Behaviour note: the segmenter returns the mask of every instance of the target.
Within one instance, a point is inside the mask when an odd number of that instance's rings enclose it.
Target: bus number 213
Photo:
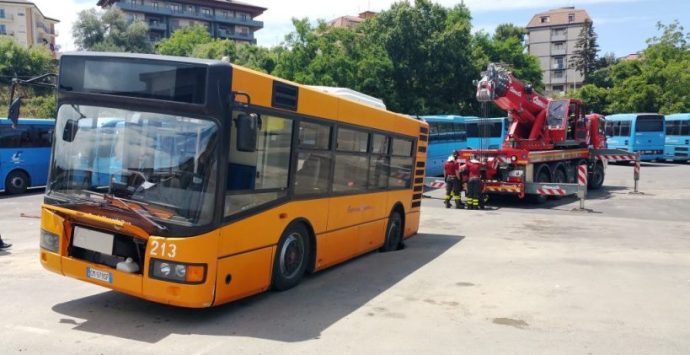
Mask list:
[[[150,254],[152,256],[160,256],[164,257],[173,258],[176,256],[176,244],[166,244],[165,242],[161,243],[158,241],[152,241],[152,248]]]

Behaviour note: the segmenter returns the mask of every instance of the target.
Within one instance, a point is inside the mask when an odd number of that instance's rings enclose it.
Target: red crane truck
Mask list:
[[[507,112],[510,122],[509,130],[501,148],[497,150],[464,150],[460,152],[463,159],[477,158],[484,163],[483,190],[485,194],[513,194],[521,197],[530,196],[540,203],[546,198],[539,188],[547,184],[568,184],[577,183],[578,166],[584,164],[588,166],[588,188],[598,190],[603,184],[607,162],[600,158],[596,150],[606,149],[606,137],[604,133],[604,117],[597,114],[584,115],[581,101],[573,99],[550,99],[537,92],[529,85],[524,84],[513,76],[511,72],[492,62],[482,75],[482,79],[477,82],[477,99],[484,104],[492,102]]]

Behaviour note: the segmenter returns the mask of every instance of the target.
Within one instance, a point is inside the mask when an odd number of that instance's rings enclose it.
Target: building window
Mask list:
[[[2,24],[0,24],[0,34],[1,34],[5,35],[6,33],[6,25]]]
[[[565,42],[554,42],[553,44],[554,48],[553,49],[557,51],[563,50],[565,47]]]
[[[0,18],[5,18],[5,11],[4,9],[0,9]]]
[[[153,7],[154,9],[158,9],[159,7],[159,3],[158,1],[154,1],[153,3]]]
[[[568,15],[568,22],[570,22],[571,23],[575,21],[575,14],[572,13]]]
[[[212,15],[212,10],[208,8],[202,8],[201,11],[203,16],[207,17],[211,17]]]
[[[550,21],[550,17],[548,16],[542,16],[540,19],[541,23],[549,23]]]
[[[555,85],[551,87],[553,91],[563,92],[564,90],[564,86],[562,85]]]
[[[182,10],[180,5],[178,4],[170,4],[170,8],[172,12],[178,12],[178,14]]]
[[[564,28],[557,28],[552,30],[552,35],[555,36],[565,36],[566,34],[566,29]]]
[[[563,78],[564,76],[564,70],[555,70],[553,73],[553,77],[556,78]]]
[[[565,69],[565,57],[563,56],[553,57],[553,69]]]

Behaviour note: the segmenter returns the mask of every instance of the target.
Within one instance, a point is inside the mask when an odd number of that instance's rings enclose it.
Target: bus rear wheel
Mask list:
[[[394,211],[390,214],[386,230],[384,245],[380,249],[381,252],[389,252],[394,251],[399,249],[402,242],[403,224],[401,215],[398,211]]]
[[[274,290],[283,291],[295,287],[302,279],[305,273],[310,250],[309,241],[309,233],[306,227],[299,222],[288,227],[284,232],[279,241],[274,262],[273,269],[272,286]]]
[[[26,173],[19,171],[12,171],[7,177],[5,182],[6,192],[10,194],[20,194],[26,192],[29,185],[29,179]]]

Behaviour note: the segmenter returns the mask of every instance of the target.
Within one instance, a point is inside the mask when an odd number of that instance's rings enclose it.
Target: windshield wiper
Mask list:
[[[168,228],[156,222],[149,217],[138,209],[132,207],[128,202],[123,199],[118,197],[113,194],[109,195],[104,195],[105,200],[110,199],[116,200],[128,210],[135,213],[152,225],[162,231]],[[134,203],[143,209],[149,211],[143,206],[138,203]],[[109,204],[112,206],[120,207],[115,205],[111,203]]]
[[[66,194],[58,192],[61,196],[62,194],[66,200],[75,204],[88,204],[102,206],[106,204],[109,206],[120,208],[136,214],[147,222],[161,231],[167,230],[167,228],[151,219],[151,218],[139,210],[131,206],[130,203],[114,195],[101,193],[90,191],[83,191],[84,194],[89,195],[99,196],[103,201],[97,201],[88,197],[84,197],[73,194]],[[149,211],[143,206],[138,203],[134,203],[142,209]],[[112,200],[118,201],[120,204],[113,204]]]

